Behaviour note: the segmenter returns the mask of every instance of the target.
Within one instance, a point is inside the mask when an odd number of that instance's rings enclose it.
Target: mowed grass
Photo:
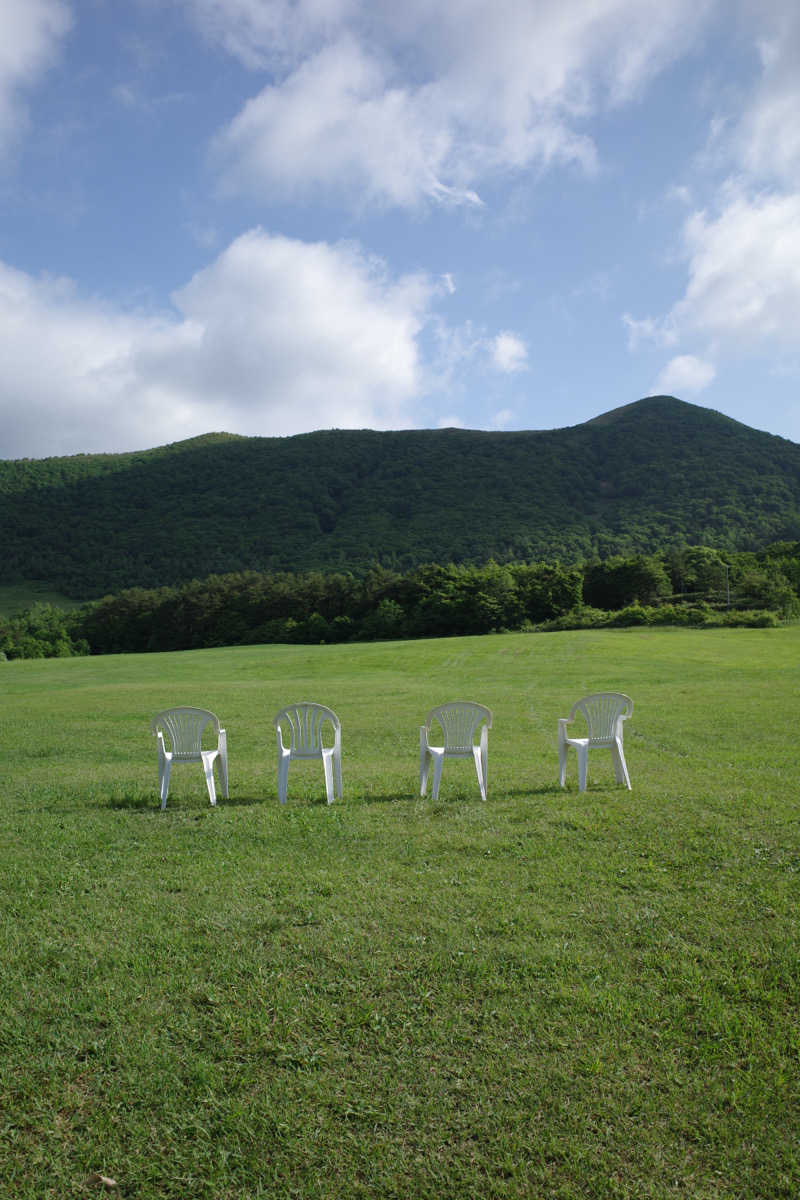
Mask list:
[[[2,1018],[0,1022],[0,1196],[17,1198],[78,1197],[102,1191],[101,1174],[117,1182],[112,1194],[144,1200],[292,1197],[593,1197],[791,1198],[800,1192],[798,695],[800,628],[748,631],[602,631],[349,646],[233,648],[191,653],[0,663]],[[228,729],[232,797],[210,809],[199,766],[176,768],[166,812],[158,811],[152,713],[179,702],[212,708]],[[626,690],[636,704],[624,736],[633,792],[615,785],[609,753],[590,754],[588,792],[578,794],[574,757],[564,793],[557,786],[556,723],[580,694],[599,689]],[[419,725],[428,707],[458,697],[490,705],[489,802],[483,804],[469,763],[447,762],[439,802],[417,797]],[[276,802],[273,715],[285,702],[319,699],[339,712],[343,726],[345,802],[325,806],[321,765],[292,766],[288,806]]]

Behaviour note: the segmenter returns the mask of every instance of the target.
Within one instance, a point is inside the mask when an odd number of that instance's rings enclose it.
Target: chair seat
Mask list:
[[[614,744],[615,738],[601,739],[585,737],[581,738],[569,737],[564,738],[565,743],[574,747],[601,748],[609,748]]]

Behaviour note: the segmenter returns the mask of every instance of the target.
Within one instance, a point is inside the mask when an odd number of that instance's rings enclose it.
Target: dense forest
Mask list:
[[[0,622],[0,653],[8,658],[66,656],[75,654],[180,650],[226,645],[262,643],[320,643],[480,634],[506,630],[537,630],[654,624],[699,625],[767,625],[800,613],[800,542],[783,542],[758,553],[742,552],[724,557],[712,547],[683,547],[651,556],[613,557],[576,566],[545,562],[477,565],[423,565],[403,573],[376,566],[360,576],[347,572],[268,573],[240,572],[158,589],[130,588],[66,613],[45,604]]]
[[[667,547],[699,545],[730,555],[800,538],[800,445],[752,429],[718,413],[668,397],[650,397],[571,428],[534,432],[495,433],[458,430],[387,432],[335,430],[284,438],[243,438],[219,433],[139,453],[0,462],[0,521],[3,532],[0,584],[39,580],[76,599],[90,599],[132,588],[156,590],[229,574],[357,576],[366,589],[377,567],[405,580],[426,563],[455,564],[453,568],[550,562],[577,567],[590,561],[653,555]],[[320,604],[315,607],[328,623],[353,614]],[[414,606],[387,594],[384,599],[400,605],[412,627]],[[264,621],[291,619],[286,613]]]

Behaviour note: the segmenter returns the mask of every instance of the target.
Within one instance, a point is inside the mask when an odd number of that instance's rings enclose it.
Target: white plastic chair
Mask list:
[[[633,711],[633,702],[627,695],[614,692],[590,694],[572,705],[569,716],[558,720],[558,743],[560,786],[565,787],[567,750],[569,746],[575,747],[578,759],[578,779],[580,792],[586,791],[588,759],[588,750],[598,748],[608,748],[611,752],[616,780],[632,790],[623,750],[623,722],[631,716]],[[583,738],[567,737],[566,726],[574,720],[577,712],[585,718],[588,736]]]
[[[430,768],[433,763],[433,777],[432,794],[435,801],[438,797],[444,758],[473,758],[482,799],[486,800],[488,762],[488,732],[492,724],[492,713],[486,706],[471,702],[451,702],[432,709],[427,715],[425,722],[420,728],[420,795],[425,796]],[[442,731],[444,746],[432,745],[430,741],[431,730],[434,725],[438,725]],[[480,726],[479,744],[474,743],[475,731]]]
[[[334,779],[338,798],[342,798],[341,742],[341,721],[330,708],[314,702],[300,702],[283,708],[275,717],[273,723],[276,730],[278,754],[278,794],[281,804],[285,804],[287,799],[289,764],[294,759],[322,759],[324,770],[327,804],[334,803]],[[332,727],[334,740],[331,746],[324,745],[323,732],[328,724]],[[283,733],[285,728],[289,744],[285,745]]]
[[[219,760],[220,783],[224,797],[228,798],[228,773],[226,733],[215,714],[207,710],[190,707],[179,707],[159,712],[151,721],[151,731],[158,739],[158,768],[161,809],[165,808],[169,787],[171,767],[175,763],[201,762],[204,773],[211,805],[216,805],[216,795],[213,772],[215,760]],[[217,748],[203,749],[202,744],[203,733],[209,724],[217,735]]]

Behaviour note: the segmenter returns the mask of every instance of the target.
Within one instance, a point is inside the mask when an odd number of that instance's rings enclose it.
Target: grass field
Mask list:
[[[767,1200],[800,1194],[800,1038],[798,724],[800,627],[769,630],[583,632],[351,646],[237,648],[178,654],[0,663],[0,764],[4,784],[0,871],[2,947],[0,1046],[0,1196],[20,1200],[85,1196],[104,1191],[138,1200],[248,1200],[259,1197],[516,1197]],[[152,713],[179,702],[212,708],[228,729],[232,797],[210,809],[199,766],[175,771],[166,813],[158,812]],[[608,753],[590,755],[588,792],[577,793],[574,758],[564,793],[556,785],[556,721],[581,694],[600,689],[626,690],[636,703],[624,736],[633,792],[616,786]],[[479,700],[494,709],[486,804],[467,763],[446,763],[439,802],[417,798],[418,727],[428,707],[453,697]],[[343,723],[344,803],[326,807],[320,764],[292,768],[288,806],[276,803],[273,715],[285,702],[315,698],[335,708]]]

